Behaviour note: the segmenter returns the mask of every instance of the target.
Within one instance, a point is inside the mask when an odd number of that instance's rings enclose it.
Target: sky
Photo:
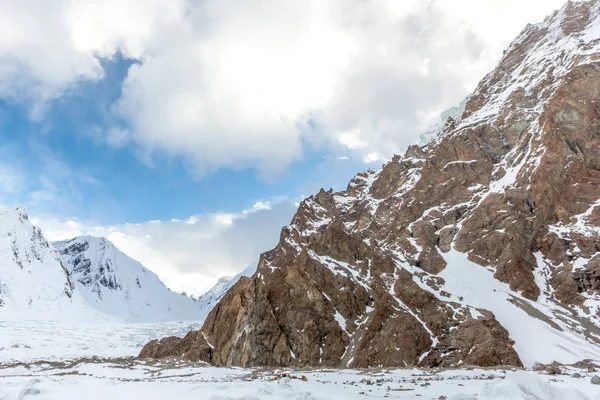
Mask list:
[[[380,166],[394,154],[402,154],[447,109],[460,103],[495,66],[507,46],[528,23],[537,23],[564,3],[560,0],[223,0],[0,0],[0,205],[24,207],[49,240],[62,240],[85,234],[107,237],[126,253],[157,273],[171,289],[199,295],[210,288],[219,277],[235,275],[276,245],[281,228],[290,222],[299,201],[322,188],[341,190],[355,173]]]

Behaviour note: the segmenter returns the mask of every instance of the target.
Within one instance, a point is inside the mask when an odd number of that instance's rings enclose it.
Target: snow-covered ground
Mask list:
[[[193,366],[182,364],[151,364],[124,361],[115,363],[103,362],[84,362],[73,364],[37,364],[28,366],[18,365],[0,367],[0,399],[6,400],[35,398],[40,400],[49,399],[73,400],[86,399],[138,399],[255,400],[259,399],[320,400],[346,400],[370,398],[379,399],[445,399],[461,400],[474,399],[537,399],[542,400],[575,399],[600,399],[598,387],[589,383],[589,377],[552,376],[523,371],[462,370],[434,373],[416,370],[366,371],[343,371],[325,370],[303,371],[291,370],[269,371]]]
[[[10,362],[31,362],[43,360],[71,360],[86,357],[132,357],[137,355],[145,343],[151,340],[168,336],[183,336],[191,330],[200,328],[201,323],[185,322],[123,324],[110,324],[42,321],[0,321],[0,364]]]
[[[585,369],[563,368],[563,374],[555,375],[519,370],[485,370],[481,369],[436,371],[404,370],[281,370],[222,368],[178,362],[149,362],[132,359],[147,340],[168,335],[182,335],[199,325],[190,322],[149,324],[90,324],[28,321],[30,322],[0,322],[0,400],[138,399],[253,400],[261,399],[348,400],[369,398],[380,399],[451,399],[455,400],[486,399],[538,399],[542,400],[575,399],[600,400],[600,386],[591,384],[590,380],[593,373]]]

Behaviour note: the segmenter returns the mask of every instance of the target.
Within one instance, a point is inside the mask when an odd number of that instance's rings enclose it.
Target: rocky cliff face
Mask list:
[[[410,147],[404,156],[398,156],[379,170],[358,174],[343,192],[323,191],[303,201],[290,225],[284,228],[276,248],[262,255],[255,276],[240,279],[210,313],[201,330],[180,339],[170,338],[149,343],[142,351],[142,357],[178,356],[220,364],[248,366],[301,364],[358,367],[381,366],[531,365],[535,362],[572,362],[600,355],[600,1],[569,3],[537,25],[529,25],[509,47],[496,69],[485,77],[468,100],[461,115],[449,119],[429,144]]]

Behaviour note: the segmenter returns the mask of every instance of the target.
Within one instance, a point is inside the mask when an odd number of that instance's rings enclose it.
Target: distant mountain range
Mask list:
[[[56,251],[44,237],[40,229],[31,224],[23,208],[12,209],[0,208],[0,320],[31,319],[62,319],[66,317],[77,320],[100,319],[106,318],[91,308],[77,292],[68,270],[61,262]]]
[[[156,275],[141,264],[123,253],[107,239],[88,236],[84,236],[51,244],[45,239],[41,230],[31,224],[24,209],[0,208],[0,320],[55,320],[153,322],[180,320],[202,321],[224,293],[242,274],[251,275],[252,271],[247,271],[235,277],[222,279],[214,288],[198,299],[176,293],[167,288]]]

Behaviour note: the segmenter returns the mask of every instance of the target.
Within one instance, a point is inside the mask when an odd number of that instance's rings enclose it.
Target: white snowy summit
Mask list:
[[[137,261],[124,254],[111,242],[104,238],[82,236],[70,240],[53,243],[74,284],[76,289],[89,305],[103,313],[130,322],[154,322],[178,320],[200,320],[207,312],[202,312],[202,306],[194,299],[174,292],[167,288],[157,275],[150,271]]]
[[[68,272],[59,259],[57,254],[44,237],[40,229],[32,225],[24,209],[19,207],[15,209],[0,207],[0,320],[53,319],[63,319],[68,315],[70,320],[78,320],[98,317],[95,313],[89,310],[82,298],[76,293]]]

